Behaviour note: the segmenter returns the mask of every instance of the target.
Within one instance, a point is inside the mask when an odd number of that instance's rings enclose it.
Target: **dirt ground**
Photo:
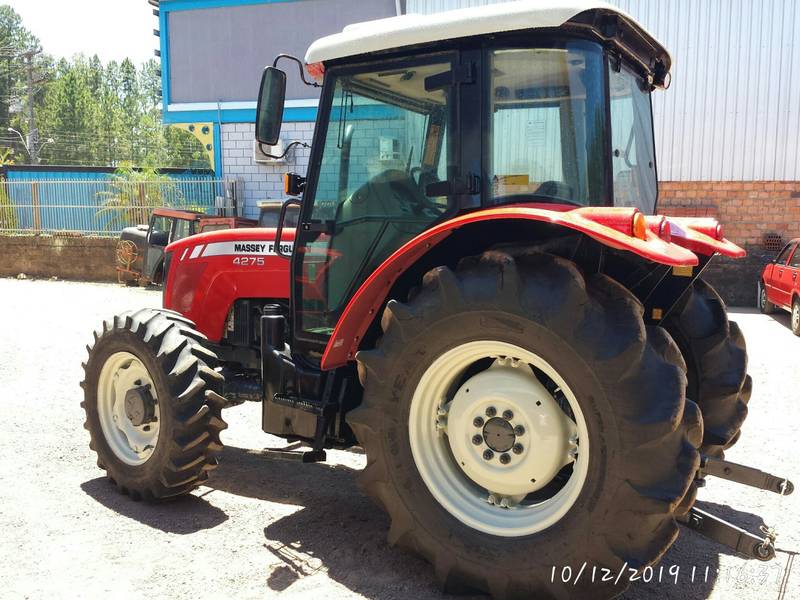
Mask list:
[[[283,443],[260,432],[260,406],[251,404],[225,411],[230,428],[222,434],[226,445],[221,464],[206,485],[182,500],[154,506],[133,502],[115,492],[95,465],[79,405],[84,347],[101,320],[125,309],[160,305],[160,293],[101,284],[0,279],[0,393],[3,415],[0,427],[0,598],[148,597],[173,598],[262,598],[409,599],[442,598],[428,564],[386,544],[387,517],[360,494],[355,480],[366,459],[358,452],[331,451],[325,464],[308,465],[265,459],[258,450]],[[662,562],[661,583],[635,583],[626,594],[625,599],[745,599],[800,598],[800,563],[780,588],[792,552],[800,550],[800,492],[785,498],[717,480],[701,491],[699,506],[755,532],[762,523],[777,526],[779,555],[771,564],[747,560],[685,530]],[[800,341],[789,332],[787,315],[767,317],[746,309],[733,311],[748,340],[754,391],[742,439],[727,457],[800,481],[800,461],[795,446],[800,417]]]

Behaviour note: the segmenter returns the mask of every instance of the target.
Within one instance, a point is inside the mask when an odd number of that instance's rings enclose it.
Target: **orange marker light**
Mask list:
[[[646,218],[644,214],[640,212],[636,212],[633,217],[632,228],[633,236],[646,241],[648,227]]]
[[[324,76],[325,68],[323,63],[317,61],[317,63],[306,64],[306,69],[310,76],[318,83],[322,83]]]
[[[289,194],[289,185],[290,187],[289,178],[289,173],[285,173],[283,178],[284,188],[284,194],[287,195]]]

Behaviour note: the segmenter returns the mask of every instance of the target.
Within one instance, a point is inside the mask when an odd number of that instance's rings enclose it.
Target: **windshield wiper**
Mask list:
[[[351,92],[343,90],[342,93],[342,97],[340,105],[340,113],[339,128],[337,138],[337,149],[342,149],[345,141],[345,128],[347,120],[347,103],[349,99],[351,114],[354,110],[354,105],[353,96]]]

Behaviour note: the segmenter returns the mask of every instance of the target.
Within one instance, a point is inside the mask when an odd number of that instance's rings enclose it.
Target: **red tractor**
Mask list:
[[[164,279],[164,250],[168,244],[198,233],[242,227],[252,227],[257,225],[258,221],[237,217],[212,216],[198,211],[163,207],[154,209],[149,220],[149,224],[127,227],[122,230],[116,250],[118,281],[131,286],[143,284],[162,284]]]
[[[755,536],[693,507],[698,487],[710,474],[780,493],[792,492],[790,481],[725,461],[722,453],[739,438],[751,391],[744,338],[701,273],[715,254],[741,258],[745,251],[725,239],[716,220],[656,217],[657,183],[650,94],[669,78],[670,55],[628,15],[602,2],[514,2],[419,17],[411,15],[357,25],[313,43],[303,62],[281,54],[276,60],[296,60],[304,83],[323,87],[307,176],[287,175],[287,207],[300,206],[298,227],[240,229],[196,235],[169,245],[163,310],[144,309],[116,316],[97,333],[85,366],[84,403],[92,446],[112,483],[134,499],[155,500],[187,493],[207,479],[221,449],[222,409],[246,400],[261,401],[263,431],[309,447],[299,457],[306,462],[324,460],[326,448],[364,447],[367,457],[362,486],[392,517],[388,540],[429,559],[444,586],[506,597],[609,597],[624,589],[632,574],[656,562],[674,541],[681,522],[752,557],[771,559],[773,536]],[[287,74],[273,66],[265,69],[258,105],[257,140],[274,146],[280,133]],[[552,567],[590,565],[596,575],[568,581],[552,577]]]

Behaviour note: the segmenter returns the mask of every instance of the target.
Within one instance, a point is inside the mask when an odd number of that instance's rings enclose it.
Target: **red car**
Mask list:
[[[791,327],[794,334],[800,336],[800,280],[797,275],[800,271],[800,237],[789,242],[772,262],[764,267],[758,288],[758,301],[761,312],[768,314],[773,312],[778,307],[791,312]]]

